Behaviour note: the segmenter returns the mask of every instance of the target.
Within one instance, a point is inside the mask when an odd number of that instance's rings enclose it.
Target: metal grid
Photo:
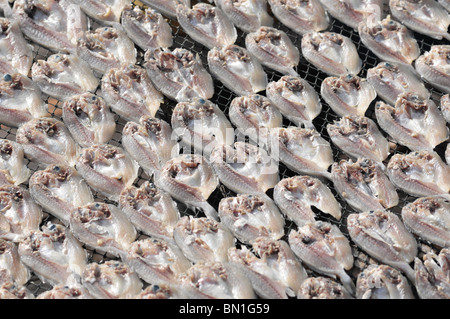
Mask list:
[[[355,212],[347,203],[340,198],[330,181],[324,181],[329,187],[340,203],[342,208],[342,218],[338,221],[332,217],[316,210],[317,219],[329,222],[338,226],[343,233],[350,241],[355,262],[353,268],[348,273],[355,282],[358,273],[370,264],[379,263],[358,248],[350,239],[346,226],[348,215]],[[327,31],[339,33],[350,38],[355,44],[363,64],[363,69],[358,75],[365,78],[367,70],[377,65],[380,61],[370,50],[363,45],[357,32],[330,16],[330,25]],[[174,36],[173,48],[181,47],[199,54],[204,66],[208,71],[207,58],[208,49],[191,39],[180,27],[177,21],[168,19]],[[312,122],[318,131],[331,145],[335,161],[349,157],[345,154],[332,143],[326,130],[327,124],[339,119],[339,116],[334,113],[325,101],[321,99],[323,108],[321,114]],[[311,84],[319,94],[322,81],[328,76],[309,63],[302,57],[300,62],[296,69],[299,75]],[[227,116],[230,103],[237,96],[218,81],[214,79],[215,94],[211,99]],[[208,200],[212,206],[217,208],[219,203],[222,198],[236,195],[221,183]],[[62,102],[44,94],[43,97],[49,108],[49,115],[61,120]],[[26,286],[36,296],[45,291],[50,290],[51,286],[42,282],[37,276],[33,275]],[[422,53],[428,51],[433,44],[449,44],[444,40],[440,41],[415,33],[414,34]],[[177,103],[166,98],[156,116],[170,123],[172,111]],[[116,126],[116,131],[109,144],[121,147],[121,133],[126,121],[115,114]],[[88,253],[88,262],[101,262],[117,258],[108,254],[100,253],[85,246]],[[274,27],[286,32],[295,45],[300,48],[301,37],[275,19]],[[33,45],[34,60],[45,59],[54,52],[28,41]],[[402,207],[416,198],[399,191],[400,204],[390,210],[400,216]],[[0,131],[0,138],[15,140],[16,129],[1,124]],[[205,215],[200,211],[192,210],[182,203],[177,202],[181,216],[190,215],[201,217]],[[419,256],[431,250],[438,251],[438,248],[416,236],[419,246]],[[298,175],[280,162],[279,167],[280,179]],[[265,67],[269,82],[279,80],[283,75]],[[440,98],[443,94],[427,84],[434,100],[438,104]],[[149,178],[141,168],[135,185],[140,185]],[[245,47],[245,34],[238,29],[238,37],[235,44]],[[287,240],[287,233],[297,225],[286,219],[285,235],[282,239]],[[407,153],[408,149],[401,146],[395,146],[391,151],[391,156],[398,153]],[[375,100],[367,111],[366,116],[376,121],[374,113]],[[118,205],[99,194],[94,192],[95,201],[103,201]],[[142,65],[144,52],[137,47],[138,53],[138,64]],[[34,173],[38,168],[35,163],[28,161],[27,165]],[[89,18],[91,30],[101,26]],[[441,144],[436,150],[443,157],[445,146]],[[55,218],[46,213],[42,224]],[[294,125],[290,121],[284,118],[283,126]],[[305,267],[311,276],[321,276],[306,267]],[[143,5],[138,1],[132,1],[136,5]],[[192,5],[198,2],[208,2],[192,0]],[[28,188],[28,184],[22,184],[23,187]],[[146,236],[139,234],[138,239]],[[101,74],[95,74],[100,78]],[[267,193],[271,196],[271,190]],[[265,95],[264,91],[259,93]],[[238,242],[238,246],[242,244]]]

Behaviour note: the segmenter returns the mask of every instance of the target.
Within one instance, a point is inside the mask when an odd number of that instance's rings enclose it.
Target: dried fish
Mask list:
[[[448,123],[450,123],[450,94],[446,94],[442,96],[440,100],[440,109],[443,115],[447,122]]]
[[[328,77],[323,80],[321,86],[321,96],[334,112],[341,117],[349,115],[355,115],[364,116],[372,102],[376,98],[377,93],[370,83],[365,79],[354,75],[349,74],[336,77]]]
[[[298,292],[298,299],[353,299],[353,297],[342,285],[328,277],[318,277],[310,277],[303,281],[300,288]]]
[[[305,59],[320,70],[332,76],[341,76],[349,74],[356,75],[362,70],[362,61],[358,54],[357,48],[350,38],[334,32],[311,32],[303,35],[301,42],[301,50]]]
[[[67,225],[69,224],[70,214],[74,208],[85,205],[94,201],[94,198],[88,185],[73,167],[61,164],[50,164],[43,170],[36,171],[31,177],[29,181],[29,190],[32,197],[40,206]]]
[[[439,90],[445,93],[450,93],[450,77],[449,64],[448,57],[450,53],[450,45],[433,45],[430,50],[418,57],[415,63],[415,67],[417,71],[424,80],[428,82]]]
[[[10,177],[13,184],[18,185],[27,181],[31,175],[31,171],[26,165],[24,157],[24,151],[21,145],[13,141],[5,139],[0,139],[0,170],[3,171],[6,176]]]
[[[445,158],[448,166],[449,164],[450,166],[450,143],[448,143],[446,149],[445,154]]]
[[[31,277],[31,274],[29,270],[21,260],[18,251],[17,245],[10,241],[6,240],[0,238],[0,284],[10,281],[18,285],[25,285]]]
[[[439,4],[441,4],[446,10],[450,12],[450,1],[448,0],[437,0]]]
[[[109,107],[106,103],[103,98],[92,93],[88,92],[73,96],[69,99],[65,101],[62,107],[62,117],[65,124],[75,141],[82,147],[88,147],[97,144],[103,144],[109,142],[112,138],[116,128],[115,118]]]
[[[34,295],[29,289],[24,286],[20,285],[16,285],[16,284],[10,281],[0,284],[0,300],[7,299],[35,299]]]
[[[339,220],[342,214],[340,205],[327,185],[320,181],[319,179],[304,175],[305,176],[295,176],[282,179],[274,188],[273,197],[275,202],[281,211],[286,217],[295,222],[299,227],[306,223],[315,221],[316,215],[312,208],[313,206],[323,212],[330,215]]]
[[[176,9],[178,5],[182,5],[188,7],[192,6],[191,5],[191,1],[189,0],[142,0],[142,4],[143,3],[151,7],[159,12],[160,12],[170,18],[175,19],[176,19]]]
[[[247,50],[260,61],[263,65],[280,73],[296,76],[298,75],[294,68],[298,65],[300,58],[300,54],[299,50],[292,42],[285,32],[272,27],[262,26],[256,30],[256,31],[246,34],[245,42]]]
[[[109,24],[115,22],[119,22],[122,10],[129,4],[129,1],[125,0],[67,0],[79,6],[85,13],[85,14],[98,21],[102,23]]]
[[[178,290],[172,286],[151,284],[144,289],[137,295],[133,298],[136,299],[181,299],[186,298],[181,291]]]
[[[101,93],[107,103],[115,113],[127,120],[138,122],[141,116],[149,116],[154,117],[160,106],[163,101],[163,95],[155,89],[150,78],[145,69],[134,64],[123,64],[116,68],[112,68],[107,71],[102,78],[101,83]]]
[[[225,85],[229,89],[237,95],[248,95],[260,92],[266,90],[267,80],[267,75],[259,61],[251,55],[245,48],[233,44],[227,46],[214,48],[208,52],[208,65],[211,73]]]
[[[349,214],[347,221],[347,227],[350,237],[356,245],[372,257],[383,263],[402,271],[414,284],[414,271],[409,264],[413,261],[418,252],[418,248],[415,238],[408,231],[398,216],[391,212],[387,211],[371,211],[359,213]]]
[[[410,285],[405,277],[397,270],[387,265],[379,265],[371,264],[358,275],[357,281],[356,298],[359,299],[415,299]]]
[[[433,252],[429,252],[423,256],[423,261],[418,258],[415,259],[415,284],[418,295],[422,299],[449,299],[450,297],[450,251],[448,248],[444,248],[437,254]]]
[[[58,300],[67,299],[94,299],[88,292],[86,288],[79,284],[74,284],[68,285],[64,284],[60,284],[55,286],[51,289],[43,292],[38,295],[35,299],[60,299]]]

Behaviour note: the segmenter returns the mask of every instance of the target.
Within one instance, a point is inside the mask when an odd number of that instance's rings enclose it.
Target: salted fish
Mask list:
[[[440,100],[440,109],[443,115],[447,122],[448,123],[450,123],[450,94],[446,94],[442,96]]]
[[[36,296],[36,299],[60,299],[58,300],[67,299],[94,299],[89,293],[87,289],[80,284],[71,284],[69,285],[65,284],[61,284],[55,285],[52,289],[43,292]]]
[[[14,243],[8,240],[2,239],[0,237],[0,284],[2,284],[10,281],[18,285],[25,285],[31,277],[31,273],[24,263],[21,261],[19,253],[17,244]]]
[[[22,285],[18,285],[10,281],[0,284],[0,298],[1,300],[6,299],[35,299],[35,297],[33,293],[26,287]]]
[[[450,65],[448,60],[448,56],[450,53],[450,45],[432,45],[430,50],[418,57],[415,63],[415,68],[422,78],[436,88],[441,91],[445,93],[450,93]]]
[[[94,19],[100,22],[105,24],[109,24],[113,22],[120,22],[121,13],[125,7],[130,3],[126,0],[68,0],[77,5],[82,9],[85,14]]]
[[[297,296],[298,299],[353,299],[353,296],[346,290],[344,286],[334,280],[330,278],[324,277],[318,276],[320,277],[309,277],[302,283]]]
[[[6,175],[11,178],[12,184],[18,185],[27,181],[31,175],[31,171],[26,165],[24,155],[24,151],[21,145],[13,141],[5,139],[0,139],[0,170]]]
[[[414,264],[415,270],[415,282],[417,293],[421,299],[450,299],[450,270],[449,266],[450,262],[450,252],[448,248],[444,248],[437,254],[433,252],[430,252],[424,255],[422,259],[417,257]]]
[[[141,2],[160,12],[169,18],[177,20],[176,19],[176,10],[178,5],[189,7],[191,6],[191,1],[189,0],[144,0]]]

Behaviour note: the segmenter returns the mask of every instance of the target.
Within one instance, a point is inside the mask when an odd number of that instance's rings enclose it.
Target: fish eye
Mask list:
[[[49,227],[49,230],[53,231],[56,230],[56,225],[55,224],[51,224]]]
[[[199,101],[200,104],[205,104],[206,102],[202,97]]]
[[[12,76],[9,74],[5,74],[3,78],[4,80],[5,81],[10,82],[12,80]]]
[[[97,203],[93,206],[98,209],[101,207],[101,204],[99,203]]]
[[[54,166],[53,170],[57,172],[61,171],[60,170],[60,167],[58,166]]]

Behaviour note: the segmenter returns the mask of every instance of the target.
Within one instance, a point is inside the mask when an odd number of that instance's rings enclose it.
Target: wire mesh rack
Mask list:
[[[349,239],[354,257],[354,266],[348,273],[355,282],[359,273],[370,264],[375,264],[379,263],[358,248],[350,239],[346,226],[348,215],[355,212],[347,203],[340,198],[330,181],[324,181],[331,190],[338,200],[342,208],[342,218],[338,220],[317,210],[317,219],[329,222],[338,226],[344,235]],[[356,46],[364,66],[358,76],[365,77],[368,69],[377,65],[380,61],[361,41],[356,31],[330,16],[330,23],[327,31],[335,32],[350,38]],[[198,54],[204,65],[208,71],[207,57],[208,49],[192,39],[182,30],[176,20],[167,19],[174,35],[173,48],[179,47],[187,49]],[[327,124],[339,119],[322,98],[322,112],[314,119],[313,124],[318,131],[331,145],[335,161],[349,158],[331,142],[326,129]],[[302,57],[296,69],[299,75],[312,85],[319,94],[321,83],[328,75],[319,70]],[[227,115],[230,104],[236,95],[227,88],[218,80],[214,79],[215,94],[210,100],[217,105]],[[49,284],[43,283],[36,275],[32,276],[25,286],[36,296],[53,288]],[[62,120],[62,102],[44,94],[43,97],[47,104],[50,116]],[[414,32],[414,34],[422,53],[429,51],[432,45],[439,44],[449,44],[446,40],[439,41]],[[222,198],[236,195],[221,183],[208,200],[211,205],[216,208]],[[155,116],[170,123],[172,111],[177,103],[166,98]],[[118,258],[86,247],[88,254],[88,262],[96,262],[100,263]],[[126,121],[115,114],[116,130],[109,144],[121,146],[121,134]],[[300,48],[301,37],[275,19],[274,27],[285,32],[296,46]],[[409,195],[399,190],[400,202],[390,210],[400,216],[402,207],[416,198]],[[33,47],[34,61],[45,58],[55,53],[30,41]],[[416,237],[419,248],[419,256],[432,250],[438,252],[439,248],[420,238]],[[15,140],[17,128],[0,125],[0,138]],[[199,217],[204,216],[201,211],[193,210],[182,203],[177,202],[181,216],[189,215]],[[299,175],[279,162],[279,173],[280,179]],[[279,80],[283,75],[265,67],[269,82]],[[438,104],[443,93],[438,91],[426,83],[427,87],[432,94],[432,99]],[[395,154],[408,152],[407,148],[391,143],[393,147],[389,158]],[[141,169],[134,185],[140,185],[150,177]],[[245,34],[238,29],[238,37],[235,44],[245,47]],[[286,219],[285,235],[282,239],[287,241],[287,233],[297,225]],[[374,111],[375,100],[367,111],[366,116],[376,121]],[[100,194],[93,192],[96,201],[103,201],[116,205],[118,204],[108,200]],[[144,52],[137,47],[137,65],[142,65]],[[38,164],[28,161],[27,165],[33,172],[38,170]],[[97,22],[89,19],[89,28],[94,29],[100,26]],[[443,157],[445,145],[439,145],[436,149],[439,155]],[[55,218],[49,214],[45,214],[43,224]],[[309,269],[305,266],[310,276],[322,276]],[[283,126],[295,125],[285,118]],[[133,5],[144,6],[138,1],[133,1]],[[20,186],[28,189],[28,183]],[[203,1],[192,0],[192,4]],[[139,234],[138,239],[146,236]],[[100,79],[102,74],[96,74]],[[259,93],[265,96],[265,91]],[[271,189],[267,193],[271,196]]]

